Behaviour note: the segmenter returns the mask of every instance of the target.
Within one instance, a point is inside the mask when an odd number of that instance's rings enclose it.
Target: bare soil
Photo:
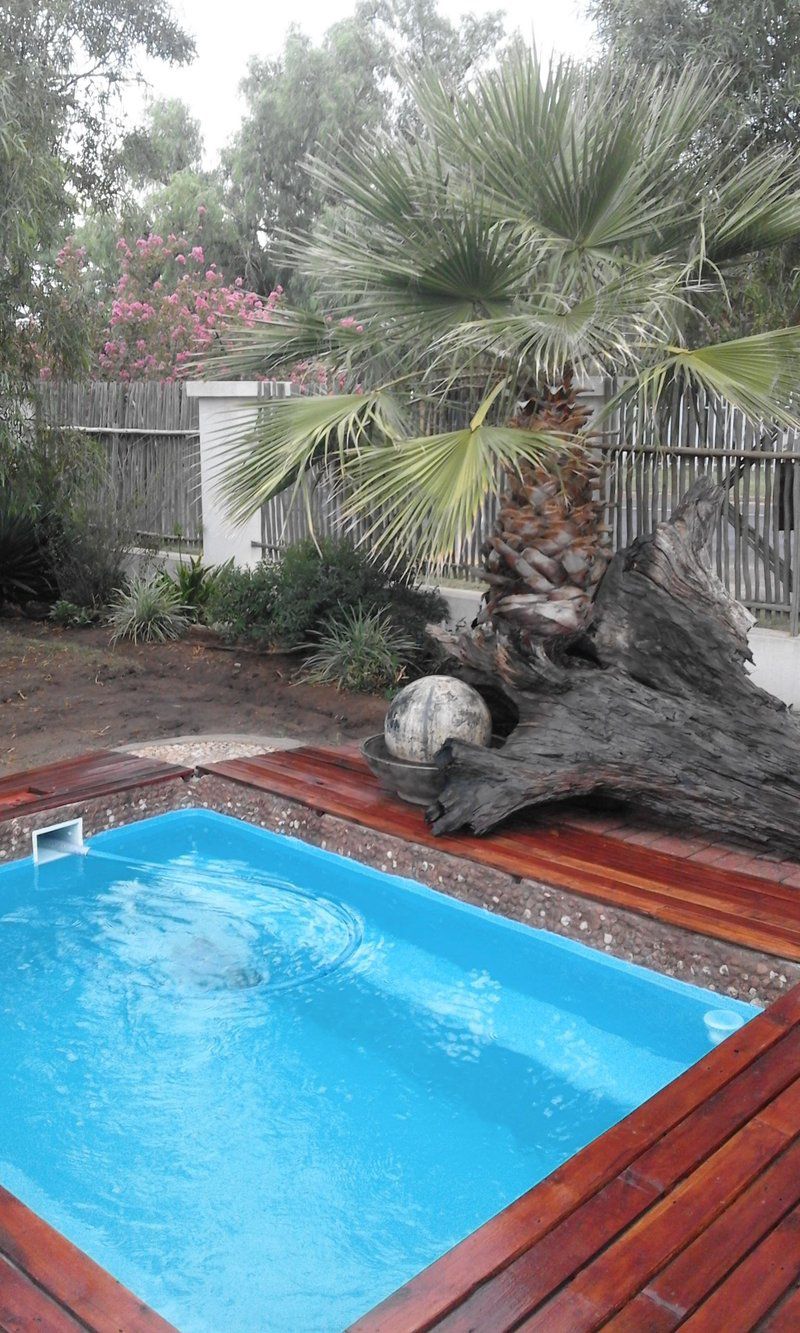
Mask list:
[[[63,629],[23,620],[0,619],[0,773],[25,769],[84,752],[165,737],[211,733],[262,736],[284,736],[333,745],[380,731],[387,705],[386,699],[297,683],[298,658],[222,651],[190,639],[167,645],[109,645],[108,629]]]

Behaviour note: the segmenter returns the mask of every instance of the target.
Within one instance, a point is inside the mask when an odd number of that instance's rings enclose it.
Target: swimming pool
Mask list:
[[[96,836],[87,852],[35,867],[27,860],[0,868],[0,1181],[186,1333],[328,1333],[342,1328],[706,1053],[728,1024],[749,1019],[757,1010],[603,956],[285,837],[206,811],[180,811]]]

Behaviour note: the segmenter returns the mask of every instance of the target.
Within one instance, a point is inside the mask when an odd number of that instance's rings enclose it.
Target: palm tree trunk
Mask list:
[[[597,495],[597,469],[586,452],[574,446],[574,437],[585,430],[589,410],[579,403],[571,369],[567,368],[557,386],[548,386],[528,399],[510,424],[520,430],[543,431],[564,436],[564,451],[549,470],[528,465],[508,475],[508,489],[501,499],[498,518],[482,550],[488,589],[478,622],[516,631],[524,646],[548,642],[551,649],[584,631],[591,621],[593,597],[608,564],[608,536],[602,524],[602,508]]]

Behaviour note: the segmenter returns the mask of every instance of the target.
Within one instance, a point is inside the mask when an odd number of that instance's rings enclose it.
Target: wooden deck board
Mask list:
[[[95,1333],[175,1333],[174,1327],[153,1311],[79,1249],[7,1191],[0,1186],[0,1329],[52,1329],[54,1333],[77,1328]],[[22,1321],[15,1325],[7,1321],[2,1306],[3,1298]],[[27,1312],[38,1308],[45,1322],[35,1323]]]
[[[142,786],[149,786],[192,776],[194,769],[120,751],[96,751],[35,769],[0,777],[0,822],[17,817]]]
[[[800,962],[800,891],[778,883],[709,866],[577,828],[528,821],[481,838],[464,834],[435,838],[427,825],[422,811],[386,796],[360,756],[320,747],[305,747],[295,750],[201,766],[201,772],[214,773],[246,785],[295,800],[329,814],[497,869],[571,890],[593,900],[631,910],[668,924]]]
[[[600,1328],[641,1333],[679,1327],[748,1333],[767,1315],[772,1331],[793,1326],[783,1322],[800,1303],[792,1293],[800,1278],[800,1020],[795,992],[746,1028],[633,1113],[351,1327],[351,1333],[469,1333],[504,1333],[519,1329],[549,1333],[591,1333]],[[776,1040],[779,1023],[788,1017],[790,1024]]]

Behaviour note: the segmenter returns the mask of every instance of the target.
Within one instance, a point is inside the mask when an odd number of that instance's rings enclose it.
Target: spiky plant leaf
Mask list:
[[[798,402],[798,368],[800,364],[800,328],[793,327],[769,332],[696,349],[670,348],[664,356],[640,372],[606,407],[603,415],[611,415],[620,400],[637,398],[646,415],[654,416],[675,383],[700,387],[712,395],[741,409],[749,419],[756,421],[770,420],[789,427],[800,427],[800,413]]]
[[[347,472],[351,460],[402,432],[405,423],[400,402],[383,388],[374,393],[290,398],[264,402],[258,409],[254,420],[245,429],[235,428],[217,437],[219,481],[233,518],[243,521],[275,494],[292,487],[298,497],[304,475],[314,466],[335,466],[341,476]]]
[[[479,413],[467,429],[396,441],[366,453],[348,470],[356,485],[346,501],[346,512],[368,521],[367,539],[372,548],[396,559],[443,564],[472,532],[487,496],[500,491],[504,470],[519,470],[525,463],[538,464],[564,450],[564,437],[484,424]]]

